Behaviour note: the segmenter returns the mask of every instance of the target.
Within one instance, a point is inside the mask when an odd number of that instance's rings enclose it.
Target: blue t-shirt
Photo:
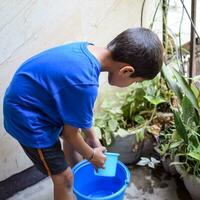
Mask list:
[[[24,63],[20,67],[15,74],[9,86],[6,91],[4,99],[4,124],[6,131],[14,137],[25,146],[37,148],[44,148],[53,145],[58,139],[64,123],[79,128],[89,128],[92,126],[93,110],[94,103],[98,92],[98,82],[101,66],[97,59],[90,53],[87,47],[90,44],[86,42],[77,42],[53,48],[45,51],[29,59]]]

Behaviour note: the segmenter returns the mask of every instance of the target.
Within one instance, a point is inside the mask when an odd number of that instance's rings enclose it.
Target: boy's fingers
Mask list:
[[[95,167],[95,170],[97,174],[98,172],[98,167]]]
[[[102,147],[102,152],[106,152],[107,151],[105,147]]]

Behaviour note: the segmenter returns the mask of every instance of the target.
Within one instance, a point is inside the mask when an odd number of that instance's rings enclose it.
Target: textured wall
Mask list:
[[[32,165],[16,142],[10,136],[6,134],[3,128],[2,111],[2,101],[4,92],[19,64],[29,57],[38,52],[53,46],[73,41],[87,40],[103,47],[114,36],[127,28],[140,25],[140,12],[143,1],[137,0],[56,0],[0,0],[0,75],[0,159],[0,181],[5,179],[13,174],[17,173]],[[147,0],[144,15],[144,23],[148,24],[154,10],[157,1]],[[104,74],[101,78],[101,85],[105,83],[106,76]]]

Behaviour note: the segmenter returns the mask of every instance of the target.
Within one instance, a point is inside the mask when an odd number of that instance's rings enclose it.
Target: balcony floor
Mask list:
[[[164,170],[160,167],[154,170],[146,167],[129,166],[131,173],[131,182],[129,186],[126,191],[126,195],[124,200],[191,200],[191,199],[181,180],[178,178],[171,177],[163,171]],[[25,190],[19,192],[8,200],[39,200],[37,199],[44,200],[53,200],[53,188],[50,178],[46,178],[34,185],[25,189]]]

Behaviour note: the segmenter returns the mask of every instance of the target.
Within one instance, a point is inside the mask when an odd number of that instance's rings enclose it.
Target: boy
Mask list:
[[[154,78],[160,70],[163,62],[163,50],[162,45],[156,34],[149,29],[141,28],[133,28],[125,31],[120,34],[109,43],[106,48],[97,47],[92,44],[85,42],[72,43],[47,50],[29,59],[24,63],[20,67],[15,74],[6,92],[4,99],[4,123],[6,131],[18,140],[25,152],[39,170],[51,177],[54,187],[54,200],[73,200],[73,175],[70,169],[83,157],[93,164],[95,168],[103,168],[105,160],[104,153],[105,149],[98,140],[92,127],[93,107],[97,95],[98,85],[98,81],[100,72],[108,72],[108,80],[111,85],[122,87],[126,87],[132,84],[132,83]],[[63,137],[63,151],[61,148],[59,137]],[[85,140],[81,137],[80,128],[86,135]]]

